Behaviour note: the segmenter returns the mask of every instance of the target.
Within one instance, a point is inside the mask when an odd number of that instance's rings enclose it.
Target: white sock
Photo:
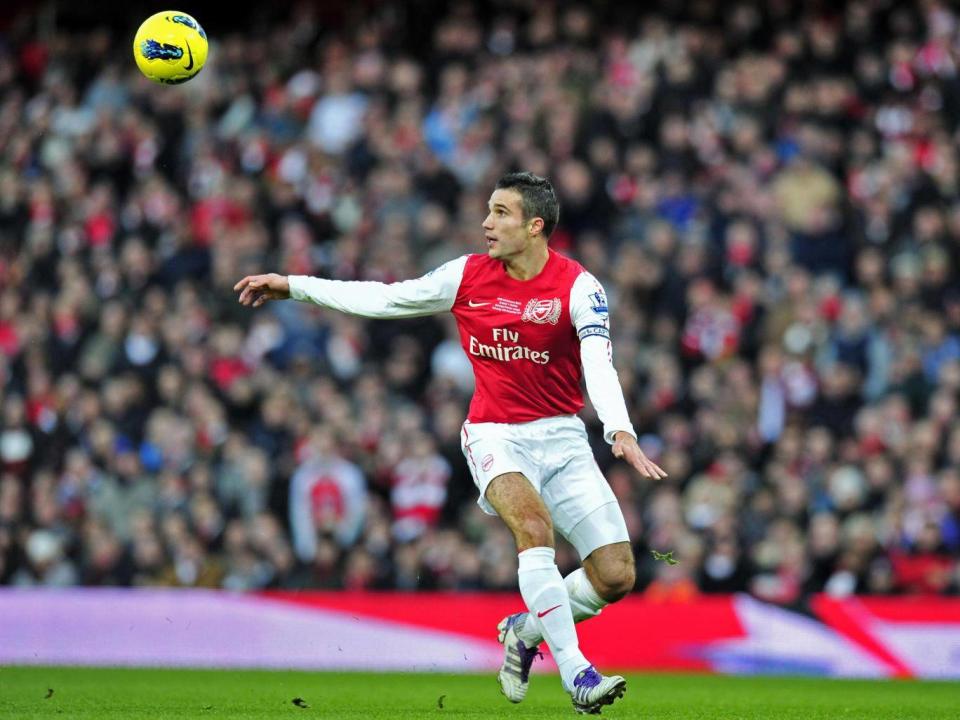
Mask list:
[[[599,596],[582,567],[565,576],[564,581],[568,595],[574,622],[577,623],[595,616],[609,603]],[[543,635],[539,622],[534,613],[528,613],[522,624],[517,630],[518,637],[530,648],[540,644],[543,640]]]
[[[568,592],[556,564],[554,549],[547,547],[535,547],[519,553],[518,577],[521,594],[529,611],[529,618],[537,617],[540,630],[559,668],[563,685],[568,690],[573,687],[573,681],[577,673],[590,665],[579,649]]]

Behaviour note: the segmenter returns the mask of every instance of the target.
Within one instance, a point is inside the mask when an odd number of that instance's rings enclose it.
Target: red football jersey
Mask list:
[[[543,270],[532,280],[520,281],[508,275],[502,262],[480,254],[468,256],[459,289],[451,311],[456,318],[463,347],[473,366],[477,386],[467,415],[470,422],[526,422],[550,416],[576,414],[582,407],[580,347],[576,329],[571,321],[569,304],[573,283],[584,270],[580,264],[551,250]]]

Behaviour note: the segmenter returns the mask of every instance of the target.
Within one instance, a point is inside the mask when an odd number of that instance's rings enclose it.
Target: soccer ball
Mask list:
[[[156,82],[166,84],[180,84],[194,77],[203,67],[207,58],[208,44],[206,33],[193,17],[178,11],[165,11],[150,16],[140,25],[133,42],[133,51],[137,66],[146,77]]]

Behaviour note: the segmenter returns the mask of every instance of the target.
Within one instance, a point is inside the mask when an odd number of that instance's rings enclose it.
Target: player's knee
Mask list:
[[[600,571],[595,583],[597,593],[605,600],[610,603],[619,601],[633,590],[636,579],[635,569],[632,563],[623,562],[609,565]]]
[[[553,547],[553,528],[550,520],[539,515],[529,515],[518,522],[514,532],[519,552],[534,547]]]

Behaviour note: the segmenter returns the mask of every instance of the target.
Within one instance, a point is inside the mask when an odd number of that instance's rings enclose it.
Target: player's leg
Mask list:
[[[574,621],[578,623],[598,615],[605,606],[622,598],[631,591],[635,583],[635,564],[630,543],[622,539],[627,537],[627,530],[618,503],[612,502],[597,508],[568,532],[562,532],[584,558],[582,567],[568,574],[563,580],[569,596]],[[536,617],[525,615],[514,621],[517,635],[528,647],[533,647],[543,640]]]
[[[493,515],[497,514],[486,498],[487,488],[495,478],[511,473],[527,479],[528,484],[538,491],[540,479],[537,463],[523,453],[522,449],[513,442],[510,436],[516,434],[515,428],[497,423],[466,423],[462,426],[462,448],[475,483],[479,491],[478,505],[487,513]],[[502,692],[512,702],[520,702],[525,698],[529,685],[530,673],[533,662],[539,655],[538,646],[542,639],[538,625],[538,640],[536,644],[525,644],[515,633],[515,622],[522,615],[518,613],[505,618],[498,626],[498,638],[504,649],[504,660],[498,672],[498,680]]]
[[[553,545],[553,525],[549,511],[538,493],[525,476],[519,473],[507,473],[494,478],[486,488],[485,498],[503,520],[514,536],[519,554],[518,576],[521,594],[531,616],[537,616],[540,633],[548,644],[560,671],[563,686],[569,691],[574,691],[577,675],[591,666],[580,651],[568,594],[556,563]]]
[[[626,591],[624,587],[630,579],[622,566],[624,555],[629,553],[629,536],[623,516],[612,490],[595,463],[582,422],[575,418],[555,418],[553,431],[542,449],[545,465],[558,469],[542,481],[540,494],[551,515],[557,531],[571,543],[585,562],[592,556],[593,579],[585,570],[574,571],[565,581],[573,617],[580,621],[595,616],[610,600],[619,599]],[[575,711],[582,713],[598,713],[601,707],[613,702],[625,692],[626,681],[620,676],[603,676],[590,666],[575,678],[571,693]],[[530,632],[542,621],[531,613],[526,617]],[[603,596],[594,585],[594,578],[600,587]]]
[[[584,567],[568,575],[564,581],[570,603],[572,617],[577,622],[596,616],[607,604],[623,597],[634,585],[634,572],[630,544],[625,540],[627,532],[618,503],[612,502],[597,508],[573,528],[562,532],[584,558]],[[626,684],[621,676],[603,676],[590,666],[576,676],[570,689],[576,712],[591,714],[598,713],[602,706],[610,704],[623,695]],[[514,634],[525,647],[537,647],[542,637],[542,622],[533,611],[511,616],[504,621],[511,621]]]

